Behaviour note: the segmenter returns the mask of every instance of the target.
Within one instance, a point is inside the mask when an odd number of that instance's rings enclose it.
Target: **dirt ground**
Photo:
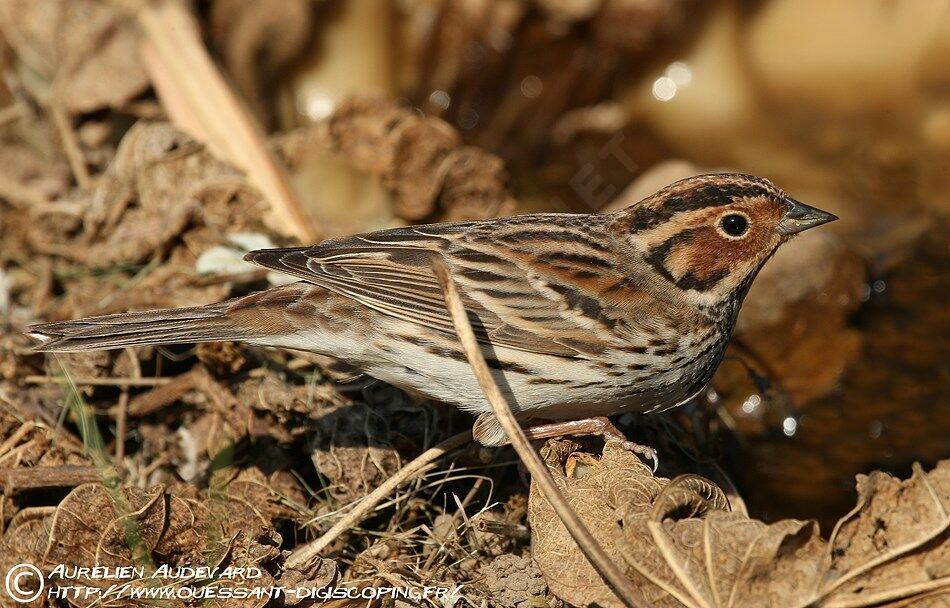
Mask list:
[[[656,447],[663,456],[656,475],[634,455],[597,439],[557,440],[538,447],[555,481],[648,606],[941,606],[950,596],[950,452],[947,219],[950,212],[950,71],[950,7],[936,1],[886,15],[869,6],[832,9],[824,30],[808,29],[817,4],[625,0],[437,1],[222,0],[200,1],[0,0],[0,576],[31,563],[53,584],[95,589],[91,596],[18,598],[0,588],[0,606],[496,606],[501,607],[620,606],[509,448],[489,449],[467,440],[416,473],[340,535],[324,536],[370,492],[427,450],[471,428],[472,418],[444,404],[418,399],[321,355],[221,343],[48,356],[32,352],[25,327],[39,321],[214,302],[274,285],[282,279],[240,261],[245,251],[415,223],[486,218],[539,210],[593,212],[623,207],[682,176],[722,168],[766,175],[797,197],[842,217],[831,229],[793,240],[766,266],[745,303],[729,354],[705,395],[672,413],[619,419],[631,439]],[[411,588],[412,597],[246,597],[131,599],[128,589],[253,588]],[[218,568],[215,575],[123,577],[121,567]],[[791,61],[773,42],[805,31],[814,44]],[[847,36],[835,31],[835,14],[848,21]],[[227,567],[245,569],[236,579],[218,576]],[[62,567],[113,567],[97,574]],[[330,538],[316,556],[306,547]],[[882,54],[860,46],[874,38]],[[834,73],[831,55],[847,68]]]

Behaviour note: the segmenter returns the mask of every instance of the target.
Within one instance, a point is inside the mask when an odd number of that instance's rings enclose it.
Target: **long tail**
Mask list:
[[[41,342],[33,348],[38,351],[49,352],[86,351],[112,349],[135,345],[149,345],[182,342],[199,342],[247,339],[247,331],[236,327],[228,313],[229,301],[206,306],[186,308],[164,309],[151,311],[98,316],[75,320],[34,325],[28,329],[28,333]]]

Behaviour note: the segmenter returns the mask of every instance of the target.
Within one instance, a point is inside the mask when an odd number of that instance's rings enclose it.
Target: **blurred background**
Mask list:
[[[727,170],[766,176],[799,200],[837,214],[841,221],[792,241],[767,265],[746,301],[731,352],[704,398],[674,417],[695,438],[703,459],[719,462],[738,486],[753,515],[769,520],[787,516],[833,521],[854,503],[854,475],[878,468],[906,476],[915,460],[929,466],[950,454],[950,330],[947,222],[950,211],[950,0],[869,0],[222,0],[188,3],[74,0],[3,0],[0,4],[0,306],[6,325],[3,378],[24,391],[44,363],[26,356],[18,332],[30,321],[217,300],[265,279],[239,265],[239,249],[330,237],[398,225],[542,211],[598,212],[631,204],[671,181],[696,173]],[[128,373],[131,363],[111,360],[99,368]],[[235,362],[218,352],[211,361]]]

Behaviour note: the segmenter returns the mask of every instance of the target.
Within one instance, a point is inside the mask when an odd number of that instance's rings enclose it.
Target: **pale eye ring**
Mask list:
[[[743,237],[748,232],[750,223],[747,214],[735,212],[731,212],[722,216],[719,221],[718,227],[727,238],[735,239]]]

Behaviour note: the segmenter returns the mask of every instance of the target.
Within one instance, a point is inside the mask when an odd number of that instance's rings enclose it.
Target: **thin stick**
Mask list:
[[[84,189],[91,184],[91,177],[71,123],[71,118],[66,114],[65,110],[54,101],[50,106],[50,113],[61,140],[64,152],[78,185]]]
[[[21,183],[7,175],[0,173],[0,196],[10,201],[13,205],[18,206],[29,205],[31,209],[36,207],[51,204],[42,192],[34,188]]]
[[[0,454],[0,464],[5,463],[9,458],[14,458],[15,462],[19,465],[22,454],[23,453],[37,445],[37,440],[31,438],[30,440],[20,444],[10,450]]]
[[[62,465],[50,467],[13,468],[0,468],[0,486],[11,492],[22,490],[57,487],[74,487],[87,483],[103,481],[102,471],[97,466],[83,465]]]
[[[92,377],[77,377],[72,379],[76,385],[87,386],[143,387],[152,386],[158,386],[170,383],[175,379],[171,377],[155,377],[133,378],[107,377],[100,378]],[[35,375],[29,375],[24,378],[24,381],[29,384],[56,384],[61,383],[61,379],[53,376]]]
[[[35,423],[31,421],[27,421],[21,425],[16,432],[0,445],[0,455],[2,455],[13,448],[18,442],[36,427]]]
[[[125,474],[124,460],[125,454],[125,441],[127,432],[128,410],[130,399],[130,386],[122,387],[118,402],[118,410],[115,417],[116,423],[115,453],[114,462],[120,476]],[[132,362],[134,379],[142,379],[141,366],[136,350],[132,348],[126,348],[125,352]]]
[[[392,492],[424,470],[434,461],[451,451],[471,441],[472,437],[471,430],[453,436],[432,447],[410,462],[366,496],[348,513],[318,539],[294,551],[286,562],[285,568],[302,567],[314,558],[342,534],[356,525],[385,498]]]
[[[591,564],[620,601],[630,608],[647,605],[645,600],[592,535],[578,515],[571,509],[547,468],[531,445],[494,380],[479,346],[448,266],[441,258],[435,257],[432,262],[432,267],[443,291],[447,307],[460,342],[479,384],[500,424],[506,433],[510,442],[545,497],[551,504],[567,530],[586,556]]]
[[[12,104],[1,109],[0,110],[0,126],[20,119],[26,117],[28,113],[26,108],[21,102],[17,101]]]
[[[128,414],[132,417],[143,417],[154,413],[170,405],[195,388],[197,375],[193,370],[175,377],[170,382],[154,387],[130,400]]]

